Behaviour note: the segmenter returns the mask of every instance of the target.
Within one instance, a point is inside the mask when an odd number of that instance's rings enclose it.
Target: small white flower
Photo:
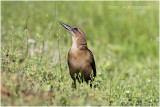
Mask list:
[[[90,104],[86,104],[86,107],[91,107],[91,105]]]
[[[31,39],[28,39],[28,43],[35,43],[35,40]]]
[[[126,91],[126,93],[131,93],[128,91]]]
[[[98,72],[98,74],[101,74],[101,72]]]
[[[160,37],[157,37],[156,40],[160,42]]]
[[[152,102],[152,99],[149,100]]]
[[[151,82],[151,79],[147,79],[147,82]]]

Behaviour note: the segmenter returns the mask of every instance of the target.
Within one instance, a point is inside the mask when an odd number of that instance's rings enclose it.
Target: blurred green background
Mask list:
[[[149,1],[92,1],[50,1],[46,2],[38,1],[35,2],[31,1],[1,1],[1,59],[2,105],[92,105],[121,106],[148,105],[157,106],[159,102],[159,77],[158,64],[159,58],[158,54],[159,34],[159,1]],[[98,76],[95,82],[99,84],[99,88],[94,89],[90,89],[87,84],[79,84],[78,90],[74,90],[71,86],[72,80],[70,77],[67,62],[67,55],[72,43],[71,38],[67,30],[62,27],[59,22],[65,23],[71,26],[77,26],[81,28],[85,34],[87,41],[88,47],[93,53],[95,58]]]

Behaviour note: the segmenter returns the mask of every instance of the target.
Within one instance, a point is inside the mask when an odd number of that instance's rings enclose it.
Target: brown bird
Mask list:
[[[95,64],[94,57],[91,51],[88,49],[86,39],[84,33],[80,28],[76,27],[70,27],[70,26],[65,24],[61,22],[59,23],[68,30],[72,38],[72,45],[68,53],[68,63],[70,74],[73,80],[74,80],[74,85],[76,89],[76,80],[80,81],[78,82],[83,82],[83,79],[88,83],[90,79],[90,87],[92,87],[92,82],[93,80],[96,76],[96,68]]]

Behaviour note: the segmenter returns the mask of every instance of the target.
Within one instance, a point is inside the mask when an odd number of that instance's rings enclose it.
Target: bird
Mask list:
[[[87,45],[87,43],[84,32],[78,27],[72,27],[68,25],[61,22],[59,22],[63,27],[67,29],[70,34],[72,38],[72,44],[70,49],[68,53],[68,58],[67,58],[69,69],[70,75],[74,82],[73,83],[73,84],[76,89],[76,80],[81,83],[85,80],[87,84],[88,84],[90,80],[90,86],[92,89],[92,82],[96,76],[96,66],[93,54],[88,48]]]

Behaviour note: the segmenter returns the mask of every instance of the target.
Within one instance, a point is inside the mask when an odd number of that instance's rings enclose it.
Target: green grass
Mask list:
[[[158,22],[159,18],[159,11],[158,6],[159,2],[119,2],[115,1],[111,2],[104,1],[98,2],[94,1],[90,2],[78,2],[74,1],[70,2],[29,2],[25,1],[21,2],[2,1],[1,4],[1,61],[1,87],[2,105],[70,105],[115,106],[159,106],[159,57],[158,53],[159,35],[159,26]],[[93,84],[98,83],[98,88],[92,89],[86,83],[78,84],[76,91],[72,87],[72,80],[69,74],[69,71],[67,63],[67,55],[71,45],[71,38],[67,30],[57,23],[61,21],[71,26],[79,26],[85,33],[89,49],[93,52],[95,58],[97,70],[97,77]],[[148,7],[136,9],[136,6],[150,6]],[[31,39],[35,41],[35,44],[30,43]],[[133,8],[124,8],[124,6],[130,6]],[[112,6],[120,6],[117,8]]]

